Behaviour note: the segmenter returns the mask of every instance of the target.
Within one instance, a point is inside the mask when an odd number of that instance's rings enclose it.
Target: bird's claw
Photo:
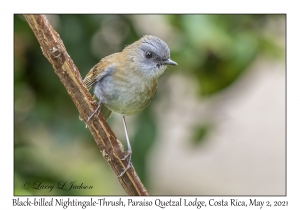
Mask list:
[[[99,102],[97,107],[93,113],[88,117],[87,122],[89,122],[92,117],[97,113],[98,116],[100,111],[101,111],[101,107],[102,103],[100,102]]]
[[[128,153],[122,158],[121,159],[121,160],[125,160],[130,156],[129,162],[131,159],[132,152],[133,151],[129,150],[125,153]]]
[[[127,160],[125,159],[129,158],[128,161],[127,167],[122,171],[118,177],[122,177],[126,172],[132,165],[131,158],[132,152],[130,149],[125,156],[126,157],[121,158],[121,160]]]

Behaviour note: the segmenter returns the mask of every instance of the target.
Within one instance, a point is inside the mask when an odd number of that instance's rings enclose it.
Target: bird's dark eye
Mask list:
[[[148,59],[152,58],[152,53],[148,51],[147,51],[145,55],[147,59],[148,57]]]

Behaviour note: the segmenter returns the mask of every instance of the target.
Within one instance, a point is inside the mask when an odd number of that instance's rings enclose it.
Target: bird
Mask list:
[[[127,152],[125,156],[122,160],[128,159],[127,167],[121,173],[119,177],[123,176],[132,165],[131,160],[132,151],[126,125],[125,116],[133,115],[141,111],[147,107],[156,93],[158,85],[158,79],[164,72],[169,65],[178,65],[176,62],[170,59],[170,50],[166,43],[156,36],[150,35],[144,35],[138,40],[127,46],[122,51],[107,56],[101,59],[99,63],[92,67],[86,76],[83,81],[87,87],[89,89],[93,88],[94,95],[98,98],[98,105],[94,112],[88,117],[87,121],[91,120],[94,115],[100,110],[103,103],[109,110],[108,118],[112,112],[119,113],[122,117],[123,124],[127,143]]]

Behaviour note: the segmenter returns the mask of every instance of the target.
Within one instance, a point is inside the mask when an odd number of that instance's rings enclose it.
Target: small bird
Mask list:
[[[127,167],[124,170],[119,176],[120,178],[131,166],[131,157],[132,153],[126,125],[125,116],[132,115],[144,109],[149,104],[156,93],[158,84],[158,79],[164,72],[168,64],[169,65],[176,65],[178,64],[170,59],[170,51],[166,43],[157,37],[150,35],[145,35],[137,41],[126,47],[120,52],[112,54],[104,58],[89,71],[84,80],[84,82],[89,90],[93,86],[95,95],[99,100],[98,105],[95,111],[89,116],[88,121],[101,109],[101,105],[104,104],[110,111],[108,118],[112,111],[121,114],[124,127],[128,150],[126,155],[122,160],[129,158]]]

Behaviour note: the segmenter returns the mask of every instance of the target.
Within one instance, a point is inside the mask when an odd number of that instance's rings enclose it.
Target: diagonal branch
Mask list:
[[[24,15],[40,44],[43,53],[52,65],[56,74],[57,74],[73,101],[79,112],[80,116],[86,123],[99,149],[103,156],[117,176],[127,167],[127,160],[121,160],[124,156],[123,146],[116,137],[109,126],[100,113],[99,118],[94,117],[88,122],[86,122],[88,117],[95,110],[96,105],[92,103],[93,99],[82,80],[80,73],[67,52],[65,47],[59,35],[52,27],[45,16],[46,15]],[[141,182],[133,167],[131,167],[123,176],[118,178],[122,186],[128,195],[148,195],[147,191]]]

